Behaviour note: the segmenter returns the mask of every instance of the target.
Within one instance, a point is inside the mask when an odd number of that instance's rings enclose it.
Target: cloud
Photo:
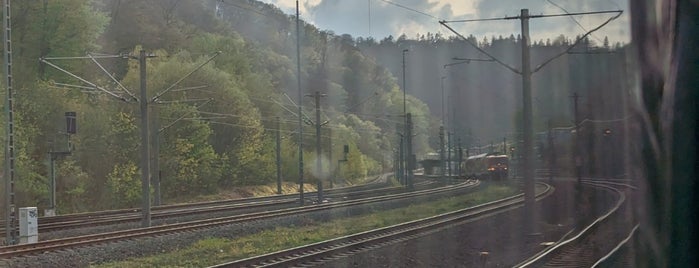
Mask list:
[[[438,23],[438,19],[452,20],[512,16],[519,15],[521,8],[528,8],[531,14],[559,14],[565,12],[546,0],[392,0],[389,1],[420,12],[413,11],[390,4],[382,0],[300,0],[301,17],[321,29],[333,31],[337,34],[349,34],[353,36],[371,36],[379,40],[389,35],[398,36],[404,33],[411,38],[419,34],[440,32],[446,35],[452,34]],[[578,26],[570,17],[531,19],[530,34],[534,40],[543,40],[563,34],[571,38],[586,33],[583,29],[590,30],[605,21],[612,14],[578,16],[574,17],[582,26]],[[473,34],[481,39],[484,37],[516,35],[520,32],[518,20],[510,21],[501,21],[449,24],[465,35]],[[578,12],[623,9],[628,5],[628,0],[549,0],[570,12]],[[628,11],[622,17],[606,26],[592,36],[592,40],[601,40],[607,35],[612,42],[628,42],[630,38]],[[262,0],[266,2],[278,5],[283,12],[294,13],[296,0]],[[418,12],[429,14],[428,16]]]

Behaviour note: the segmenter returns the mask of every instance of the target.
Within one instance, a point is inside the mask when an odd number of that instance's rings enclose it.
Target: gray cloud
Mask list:
[[[330,29],[338,33],[348,33],[354,36],[366,36],[371,35],[379,39],[389,35],[398,36],[407,25],[419,24],[424,29],[431,29],[434,33],[438,28],[437,19],[391,5],[381,1],[359,1],[337,0],[324,0],[316,6],[309,8],[309,15],[312,19],[319,27]],[[398,2],[402,5],[410,7],[416,10],[425,11],[431,10],[436,7],[437,3],[429,3],[425,0],[409,0]],[[441,16],[453,14],[449,7],[444,7],[439,13],[432,16],[440,15]],[[404,32],[408,34],[412,37],[416,33]],[[371,10],[368,4],[371,3]]]
[[[403,33],[412,39],[417,33],[438,32],[448,35],[452,33],[440,26],[437,19],[386,3],[380,0],[333,0],[303,1],[306,13],[301,16],[313,23],[320,29],[331,30],[337,34],[350,34],[354,36],[371,36],[379,40],[389,35],[396,37]],[[473,6],[477,9],[471,14],[459,14],[455,12],[454,4],[463,4],[469,1],[392,0],[392,2],[429,14],[440,19],[452,20],[512,16],[519,15],[520,9],[528,8],[531,14],[558,14],[564,11],[544,0],[472,0]],[[554,38],[562,33],[571,38],[585,32],[568,17],[560,18],[537,19],[531,21],[531,34],[534,40]],[[507,36],[519,33],[519,22],[514,21],[505,21],[450,24],[463,34],[473,34],[481,39],[485,36]],[[569,11],[574,12],[625,9],[629,0],[550,0]],[[594,34],[593,40],[600,40],[607,36],[613,41],[629,42],[628,14],[624,14],[619,20],[613,22]],[[612,15],[601,15],[579,16],[574,17],[585,29],[589,30],[595,27]],[[275,3],[285,0],[264,0],[266,2]]]

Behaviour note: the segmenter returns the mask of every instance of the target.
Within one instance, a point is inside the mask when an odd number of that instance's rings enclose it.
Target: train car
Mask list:
[[[490,178],[499,180],[506,179],[508,176],[509,161],[507,155],[492,155],[486,156],[486,160],[485,160]]]
[[[478,155],[470,156],[463,162],[462,173],[466,178],[477,179],[487,179],[500,180],[508,178],[508,169],[509,161],[507,155],[498,155],[480,154]]]

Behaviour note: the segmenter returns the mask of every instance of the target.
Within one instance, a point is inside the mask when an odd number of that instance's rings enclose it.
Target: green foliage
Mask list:
[[[36,77],[43,79],[49,76],[54,77],[58,72],[50,71],[46,65],[37,64],[37,60],[42,57],[73,55],[84,55],[85,51],[94,51],[97,47],[96,40],[103,31],[109,20],[105,14],[95,10],[92,5],[92,0],[64,0],[60,1],[14,1],[12,6],[13,22],[13,45],[14,61],[16,87],[20,88],[28,83],[32,83]],[[75,62],[71,65],[76,67],[82,65]],[[54,79],[63,81],[67,79]]]
[[[88,186],[89,180],[88,174],[81,170],[74,160],[67,160],[63,161],[59,161],[56,181],[57,179],[57,202],[59,214],[65,214],[65,212],[81,212],[89,210],[89,190]]]
[[[213,148],[208,142],[212,130],[207,123],[200,121],[189,121],[176,124],[162,132],[162,143],[160,156],[163,175],[161,182],[166,196],[191,195],[210,193],[216,189],[217,183],[221,176],[220,161],[219,156],[215,153]],[[198,115],[194,107],[183,105],[174,105],[164,108],[161,114],[163,118],[176,118],[180,115]]]
[[[111,172],[107,175],[107,183],[110,193],[112,208],[129,207],[136,207],[141,199],[141,182],[137,166],[132,162],[130,161],[123,164],[116,164]]]
[[[283,118],[282,165],[284,181],[298,180],[298,137],[293,134],[297,129],[295,117],[275,102],[296,110],[282,93],[295,96],[297,83],[294,39],[290,36],[292,21],[276,8],[261,3],[258,8],[271,15],[266,17],[243,15],[219,21],[210,15],[210,2],[186,1],[67,0],[63,1],[17,1],[13,6],[15,106],[15,149],[18,206],[46,206],[48,195],[47,152],[68,150],[63,113],[70,110],[77,113],[78,133],[71,136],[72,154],[58,160],[58,206],[61,213],[139,205],[140,198],[141,116],[138,103],[119,101],[99,90],[87,88],[59,87],[57,83],[85,85],[72,77],[45,64],[36,64],[40,57],[69,57],[98,52],[135,54],[144,49],[158,56],[147,60],[147,95],[151,98],[200,66],[217,50],[223,53],[193,73],[149,105],[152,123],[164,128],[159,134],[163,194],[165,198],[211,194],[223,188],[265,184],[275,181],[275,116]],[[341,144],[350,144],[352,149],[340,175],[353,181],[380,172],[391,164],[391,150],[396,147],[395,119],[385,116],[401,112],[402,97],[392,74],[357,49],[351,37],[321,31],[305,23],[301,52],[301,80],[303,93],[319,91],[328,95],[322,101],[323,121],[328,119],[334,145],[332,161],[342,158]],[[54,60],[59,66],[114,93],[127,96],[126,91],[89,60]],[[130,57],[98,60],[119,83],[137,96],[140,88],[139,62]],[[409,104],[416,114],[416,140],[418,151],[426,148],[427,125],[426,106],[416,99],[408,98]],[[315,136],[311,126],[304,126],[304,177],[314,183]],[[258,22],[254,29],[238,21]],[[308,98],[295,101],[307,106]],[[323,163],[324,167],[335,167],[337,163]]]
[[[347,156],[347,166],[344,173],[343,177],[351,181],[356,182],[360,179],[362,179],[367,176],[368,170],[366,161],[366,157],[360,152],[355,144],[350,144],[350,151]]]

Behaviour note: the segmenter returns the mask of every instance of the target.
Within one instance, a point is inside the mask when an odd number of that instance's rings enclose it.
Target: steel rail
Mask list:
[[[60,229],[60,224],[66,224],[66,227],[83,227],[86,225],[96,225],[104,220],[107,225],[108,218],[114,219],[114,223],[121,223],[126,222],[125,217],[135,215],[140,217],[141,208],[129,208],[122,209],[80,213],[60,215],[39,218],[39,232]],[[192,203],[154,206],[152,211],[165,211],[181,209],[196,209],[207,208],[215,206],[234,206],[230,208],[234,210],[236,205],[243,206],[245,205],[263,207],[265,202],[270,202],[279,201],[277,205],[285,203],[296,198],[299,194],[287,194],[283,195],[279,195],[260,197],[222,200]],[[382,183],[378,178],[369,183],[355,186],[341,187],[327,190],[330,196],[340,196],[344,194],[351,196],[358,196],[360,192],[367,192],[367,196],[370,191],[380,192],[388,188],[382,187],[388,183]],[[387,187],[396,189],[400,187]],[[4,231],[4,228],[0,228],[0,231]]]
[[[176,218],[185,216],[202,215],[208,215],[214,213],[232,212],[238,210],[259,210],[273,208],[281,208],[284,206],[292,206],[298,204],[298,198],[287,198],[239,204],[218,205],[205,207],[187,207],[179,209],[155,212],[151,215],[152,219],[161,219]],[[112,215],[101,217],[96,217],[79,220],[64,221],[55,223],[48,223],[39,226],[40,233],[85,227],[89,227],[109,225],[122,223],[137,222],[142,219],[138,211],[126,214],[118,215]],[[402,187],[391,187],[389,188],[372,189],[360,191],[333,193],[328,195],[328,198],[341,198],[345,199],[367,197],[381,195],[400,193],[406,190]]]
[[[606,255],[598,260],[596,263],[595,263],[590,267],[593,268],[598,267],[608,261],[624,246],[632,239],[634,235],[636,235],[638,229],[640,225],[641,224],[636,224],[632,230],[629,233],[625,239],[624,239],[619,243],[618,243],[616,247]]]
[[[585,181],[584,183],[593,186],[600,187],[617,195],[618,199],[614,206],[606,213],[598,218],[582,230],[576,235],[568,239],[555,243],[513,267],[519,268],[528,267],[540,267],[557,255],[561,254],[567,248],[573,246],[587,236],[591,234],[601,226],[608,221],[611,220],[611,216],[617,213],[626,200],[625,194],[618,189],[606,183],[593,182],[589,181]]]
[[[351,235],[285,250],[217,265],[210,267],[288,267],[311,262],[315,263],[341,256],[345,256],[355,252],[373,248],[377,246],[410,239],[435,232],[471,220],[499,213],[522,206],[524,201],[523,194],[513,196],[467,208],[430,217]],[[539,183],[546,186],[545,190],[537,195],[538,200],[551,194],[552,186],[545,184]]]
[[[479,182],[470,182],[451,187],[443,187],[432,189],[367,198],[359,200],[355,200],[332,203],[326,203],[317,205],[260,212],[241,215],[201,220],[150,227],[73,237],[61,239],[41,241],[37,243],[8,246],[0,248],[0,259],[76,247],[86,246],[136,238],[158,236],[175,233],[192,231],[245,222],[287,216],[298,215],[298,214],[353,206],[385,201],[391,201],[411,198],[424,195],[457,191],[472,188],[478,186]]]

